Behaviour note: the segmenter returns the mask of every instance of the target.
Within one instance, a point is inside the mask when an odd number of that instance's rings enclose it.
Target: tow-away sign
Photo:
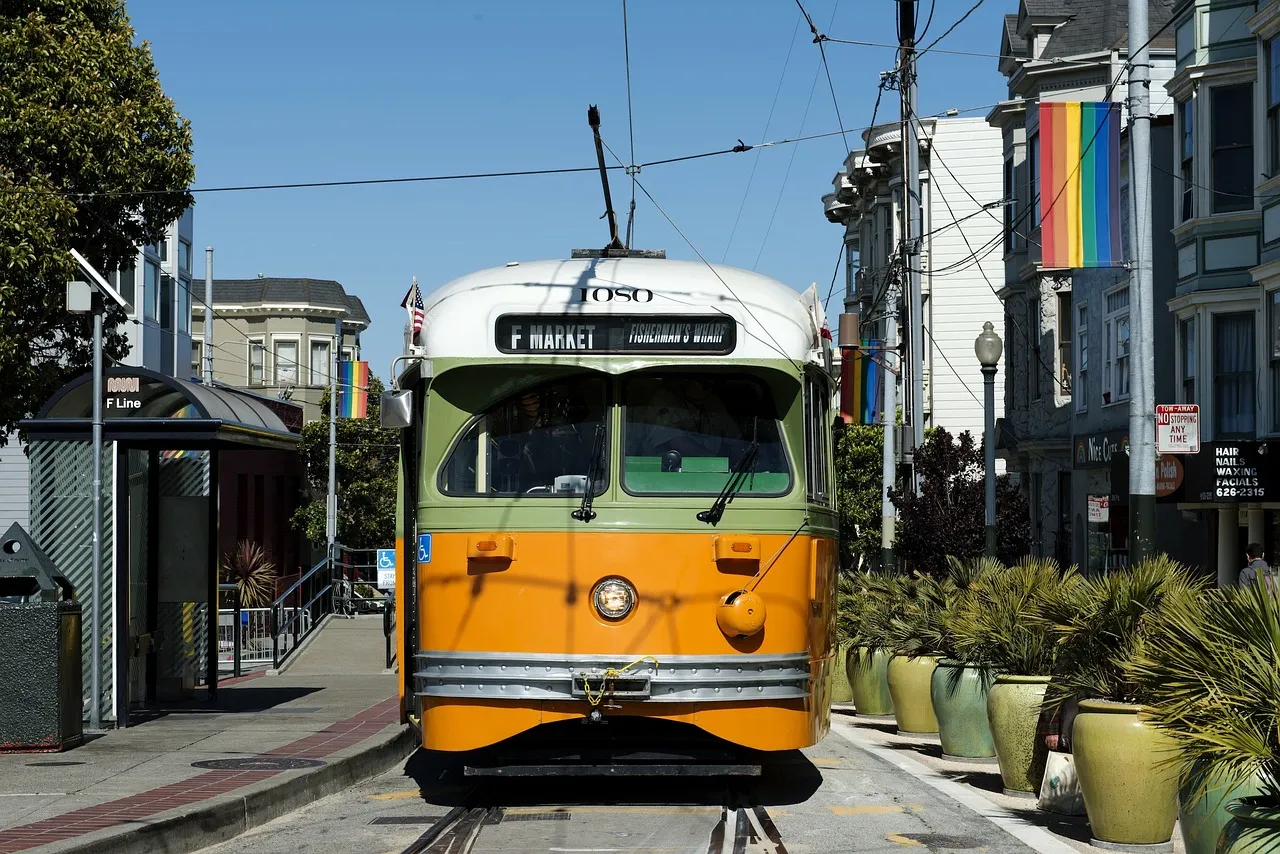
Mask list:
[[[1199,426],[1199,404],[1164,404],[1156,406],[1156,440],[1157,452],[1161,454],[1197,454],[1200,449]]]

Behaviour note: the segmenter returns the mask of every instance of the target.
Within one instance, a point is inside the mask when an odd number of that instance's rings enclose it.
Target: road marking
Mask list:
[[[881,815],[901,813],[905,810],[899,805],[862,805],[852,806],[828,805],[827,809],[838,815]]]
[[[401,800],[422,798],[421,790],[407,790],[394,792],[374,794],[367,796],[372,800]]]
[[[890,833],[885,836],[887,840],[896,844],[911,847],[923,847],[923,843],[917,840],[894,833]]]
[[[1078,854],[1077,850],[1053,834],[1009,813],[977,791],[950,780],[918,761],[904,756],[901,751],[881,747],[869,741],[853,727],[841,722],[832,721],[831,730],[856,747],[903,771],[985,818],[1007,833],[1043,854]]]

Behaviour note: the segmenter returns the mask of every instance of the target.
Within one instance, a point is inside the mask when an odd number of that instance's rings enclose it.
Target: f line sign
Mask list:
[[[1200,451],[1199,404],[1162,404],[1156,406],[1156,448],[1158,454],[1196,454]]]

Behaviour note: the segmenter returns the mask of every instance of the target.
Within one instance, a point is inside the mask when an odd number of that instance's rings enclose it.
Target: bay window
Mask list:
[[[250,386],[263,386],[265,381],[265,347],[263,341],[250,339],[248,343],[248,382]]]
[[[1181,221],[1188,221],[1195,216],[1194,200],[1195,196],[1194,149],[1194,100],[1188,100],[1178,104],[1178,112],[1181,138],[1180,153],[1182,194],[1181,205]]]
[[[1031,138],[1027,148],[1028,180],[1028,201],[1030,205],[1031,219],[1029,230],[1038,228],[1041,220],[1040,183],[1039,167],[1040,159],[1040,139],[1038,133]]]
[[[1272,416],[1271,431],[1280,433],[1280,291],[1273,291],[1268,295],[1269,363],[1271,379],[1271,402]]]
[[[1196,319],[1192,317],[1180,323],[1180,343],[1182,367],[1182,403],[1196,403],[1196,381],[1197,365],[1196,342]]]
[[[276,386],[296,385],[298,381],[298,342],[294,340],[279,340],[274,342],[273,360],[274,374],[274,381]]]
[[[1076,379],[1073,389],[1076,411],[1082,412],[1087,410],[1088,333],[1087,305],[1078,305],[1077,310],[1076,335],[1077,359]]]
[[[1253,207],[1254,177],[1252,116],[1253,110],[1251,82],[1213,88],[1211,103],[1213,213],[1219,213],[1248,210]]]
[[[1114,403],[1129,399],[1130,318],[1129,313],[1129,288],[1125,286],[1106,295],[1107,314],[1104,329],[1105,333],[1104,390],[1103,403]]]
[[[1215,438],[1237,438],[1253,436],[1255,431],[1255,366],[1254,311],[1214,315],[1213,322]]]
[[[1266,84],[1267,91],[1266,108],[1267,171],[1273,175],[1280,171],[1280,35],[1269,40],[1266,44],[1267,67]]]

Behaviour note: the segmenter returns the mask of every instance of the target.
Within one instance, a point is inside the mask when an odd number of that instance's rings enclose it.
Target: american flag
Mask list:
[[[416,340],[423,327],[425,318],[424,304],[418,284],[415,276],[411,288],[402,302],[402,307],[407,309],[410,318],[411,334],[411,340]]]

